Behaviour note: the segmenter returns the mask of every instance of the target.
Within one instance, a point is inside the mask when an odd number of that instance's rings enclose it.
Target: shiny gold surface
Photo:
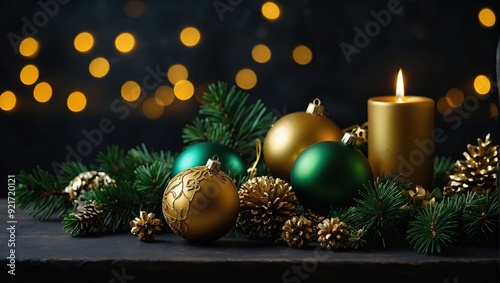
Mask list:
[[[412,182],[422,186],[428,190],[432,190],[433,173],[434,143],[432,134],[434,129],[434,101],[428,97],[410,96],[405,97],[398,103],[396,96],[384,96],[382,97],[375,97],[368,100],[368,157],[374,176],[378,177],[385,173],[399,173]]]
[[[164,216],[168,224],[175,233],[188,240],[197,241],[213,241],[225,235],[232,227],[238,216],[239,210],[239,199],[236,187],[232,181],[225,173],[214,168],[211,170],[206,166],[197,166],[181,172],[172,179],[167,186],[164,193],[162,206]]]
[[[297,112],[288,114],[281,118],[271,127],[266,136],[263,147],[264,159],[273,176],[290,182],[290,173],[295,160],[302,151],[314,143],[321,141],[340,141],[342,137],[342,131],[334,122],[325,116],[304,112]]]

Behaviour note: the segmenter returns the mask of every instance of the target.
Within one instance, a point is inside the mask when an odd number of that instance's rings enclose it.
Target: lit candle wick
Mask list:
[[[404,94],[404,84],[402,71],[400,68],[398,74],[397,78],[396,91],[397,102],[403,102]]]

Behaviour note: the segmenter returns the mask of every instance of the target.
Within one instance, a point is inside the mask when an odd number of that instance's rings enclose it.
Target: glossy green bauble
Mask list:
[[[298,200],[303,206],[318,214],[326,215],[332,209],[343,207],[351,206],[355,204],[354,198],[359,197],[359,192],[363,186],[373,180],[371,168],[366,158],[361,151],[354,146],[343,142],[325,141],[313,144],[300,153],[293,165],[291,172],[291,180],[290,182]]]
[[[236,150],[221,144],[213,142],[201,142],[190,146],[183,150],[175,160],[172,169],[171,176],[174,176],[183,171],[189,168],[206,165],[207,160],[216,155],[221,163],[221,170],[230,176],[243,176],[247,174],[245,165],[243,159]]]

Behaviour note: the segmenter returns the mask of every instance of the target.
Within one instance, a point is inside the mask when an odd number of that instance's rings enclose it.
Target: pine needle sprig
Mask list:
[[[464,202],[462,197],[455,197],[450,202],[446,198],[440,203],[425,206],[417,214],[414,220],[410,221],[406,236],[410,246],[417,252],[426,254],[439,253],[444,249],[458,242],[459,231],[459,225],[457,221],[457,215],[460,207]]]
[[[380,179],[365,185],[364,189],[360,191],[361,199],[354,199],[357,203],[352,212],[353,219],[351,222],[356,230],[364,227],[367,231],[367,236],[372,245],[375,247],[379,246],[386,247],[391,244],[400,236],[399,225],[404,215],[404,210],[401,208],[405,201],[405,197],[401,193],[403,187],[390,179]]]
[[[16,190],[17,201],[20,209],[22,209],[29,215],[39,220],[44,220],[48,219],[54,215],[61,217],[68,211],[72,209],[72,203],[69,199],[68,195],[63,191],[67,184],[59,179],[55,176],[37,166],[33,169],[32,174],[22,170],[17,176],[19,183]]]
[[[58,177],[61,182],[65,184],[64,188],[74,177],[83,172],[89,171],[89,169],[86,165],[82,164],[84,163],[71,161],[69,162],[65,162],[61,164],[59,173],[61,174]]]
[[[203,98],[207,102],[200,106],[199,114],[205,116],[205,119],[196,118],[193,123],[184,127],[182,136],[185,144],[188,145],[204,141],[211,141],[220,143],[238,151],[242,155],[244,160],[253,160],[255,157],[255,140],[258,138],[262,140],[271,126],[277,120],[272,112],[268,112],[261,100],[257,100],[254,104],[247,105],[249,94],[233,86],[228,90],[226,82],[219,82],[209,86],[209,91],[205,93]]]
[[[107,147],[105,151],[100,151],[98,152],[95,160],[100,171],[106,172],[109,176],[117,181],[117,182],[133,180],[135,176],[133,170],[135,167],[133,163],[130,158],[126,158],[126,154],[124,150],[119,148],[116,144],[111,146]]]
[[[149,210],[149,206],[144,201],[144,196],[136,190],[132,182],[128,181],[125,181],[115,185],[101,186],[100,189],[87,191],[82,195],[81,200],[83,202],[91,202],[93,201],[101,207],[104,215],[103,224],[100,230],[102,232],[111,232],[122,231],[128,229],[131,217],[138,211],[143,210]],[[69,227],[68,228],[73,229],[73,227]]]
[[[474,196],[466,203],[462,217],[464,225],[464,230],[467,240],[475,244],[480,244],[490,242],[494,242],[498,243],[499,235],[499,203],[498,190],[486,193],[485,195],[480,195],[474,192],[468,192],[468,195]]]
[[[142,196],[144,204],[149,204],[155,206],[161,207],[161,202],[164,191],[168,184],[171,178],[171,172],[173,161],[173,159],[167,162],[154,161],[151,165],[141,165],[137,167],[135,171],[136,175],[136,179],[134,183],[134,187]],[[155,210],[152,212],[157,214],[160,212]]]

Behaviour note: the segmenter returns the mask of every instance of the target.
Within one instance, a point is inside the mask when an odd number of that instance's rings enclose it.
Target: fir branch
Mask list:
[[[183,130],[183,139],[185,144],[188,145],[203,141],[212,141],[220,143],[238,151],[242,155],[244,160],[252,160],[255,156],[255,140],[258,138],[262,140],[271,126],[276,121],[276,117],[271,113],[266,111],[264,104],[258,99],[256,103],[246,106],[249,94],[237,89],[233,85],[228,91],[226,83],[220,82],[209,86],[209,91],[204,94],[204,99],[208,103],[200,105],[199,114],[206,117],[203,119],[196,118],[192,125],[186,125]]]
[[[475,244],[481,244],[487,242],[494,242],[498,243],[499,235],[499,203],[498,190],[486,193],[485,195],[480,195],[474,192],[468,192],[468,195],[473,196],[466,203],[462,217],[464,224],[464,230],[467,240]]]
[[[123,149],[120,149],[117,145],[113,145],[106,148],[106,151],[99,151],[95,160],[97,162],[99,170],[108,174],[112,178],[116,180],[117,182],[133,180],[135,176],[133,170],[136,168],[129,158],[126,158],[126,155]]]
[[[46,220],[55,214],[60,217],[72,208],[72,203],[69,199],[68,195],[63,191],[67,183],[60,180],[55,176],[37,166],[33,169],[32,174],[22,170],[17,177],[19,181],[16,191],[19,208],[24,210],[29,215],[39,220]]]
[[[65,187],[79,174],[83,172],[89,171],[89,169],[83,163],[79,162],[73,162],[69,161],[71,162],[65,162],[61,164],[59,180],[66,185],[65,186]]]
[[[216,142],[226,146],[231,146],[232,138],[231,133],[227,130],[227,126],[223,124],[213,123],[207,118],[201,119],[197,117],[191,125],[186,125],[183,130],[183,134],[184,142],[188,144],[192,144],[200,142],[207,141]]]
[[[166,188],[171,177],[171,172],[173,161],[173,157],[167,162],[161,162],[157,161],[153,162],[150,166],[144,165],[138,166],[135,171],[136,175],[136,179],[134,183],[134,186],[138,193],[142,194],[142,198],[144,199],[145,203],[152,204],[161,204],[164,191]],[[155,214],[158,214],[158,211],[154,211]]]
[[[354,199],[357,203],[353,210],[353,217],[351,223],[358,225],[352,228],[359,229],[364,227],[367,231],[367,236],[372,240],[371,244],[376,247],[380,245],[384,248],[395,241],[401,231],[398,229],[405,212],[401,208],[405,201],[405,197],[401,193],[403,186],[389,179],[382,179],[365,185],[363,190],[360,191],[361,199]]]
[[[127,153],[126,157],[132,160],[135,166],[144,165],[149,165],[155,162],[166,162],[172,165],[173,161],[173,154],[169,151],[156,151],[147,148],[145,144],[141,144],[135,148],[130,149]]]
[[[457,214],[463,204],[464,197],[453,197],[449,202],[446,198],[442,202],[435,205],[428,205],[418,212],[414,220],[410,221],[406,236],[407,239],[410,245],[416,252],[428,254],[433,253],[440,253],[443,249],[452,245],[458,241],[459,232],[458,232],[459,226],[457,220]]]
[[[128,181],[124,181],[119,184],[113,185],[103,186],[96,190],[87,191],[82,195],[81,200],[83,202],[89,202],[94,201],[102,208],[104,215],[103,225],[100,231],[103,232],[113,232],[126,230],[133,215],[141,210],[151,211],[150,206],[155,204],[147,203],[143,194],[136,190],[132,182]]]

